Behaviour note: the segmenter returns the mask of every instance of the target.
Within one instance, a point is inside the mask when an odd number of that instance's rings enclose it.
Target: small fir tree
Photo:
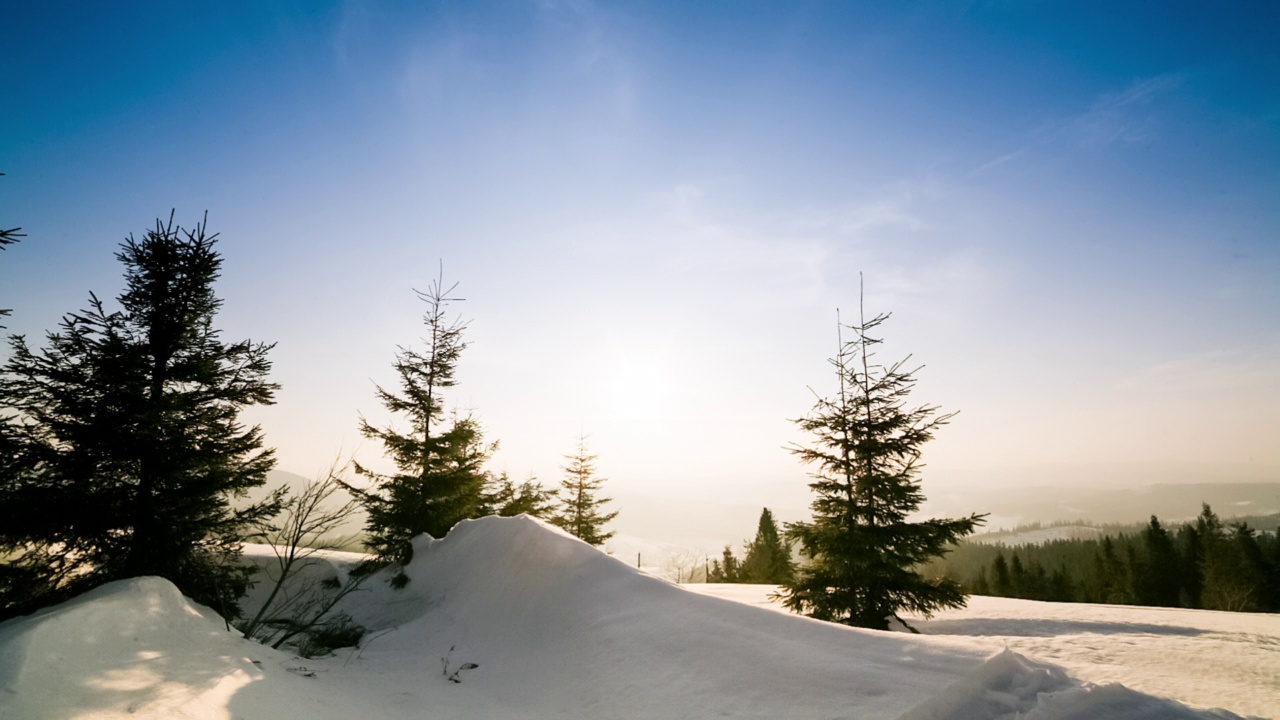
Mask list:
[[[908,522],[923,500],[919,479],[921,448],[952,415],[938,415],[936,406],[906,407],[907,397],[915,384],[914,371],[904,368],[908,358],[886,366],[875,363],[874,347],[882,341],[870,334],[890,316],[883,314],[848,327],[854,334],[831,361],[838,380],[838,393],[832,398],[819,398],[809,417],[795,421],[813,437],[813,446],[792,448],[804,463],[815,467],[810,485],[816,496],[812,504],[813,521],[789,525],[789,534],[797,539],[809,560],[784,587],[782,595],[787,606],[816,618],[883,630],[904,610],[927,615],[939,609],[964,606],[965,594],[961,584],[949,578],[925,578],[916,570],[919,565],[948,551],[948,547],[974,530],[984,516]]]
[[[752,542],[747,545],[747,553],[741,565],[741,582],[767,584],[781,584],[792,580],[794,570],[791,558],[791,546],[781,538],[772,514],[768,508],[764,508],[759,519],[757,534]]]
[[[971,594],[982,595],[990,595],[991,591],[985,567],[979,569],[979,572],[971,586]]]
[[[722,560],[713,560],[708,581],[712,583],[736,583],[741,582],[739,567],[739,563],[730,546],[726,545],[723,551]]]
[[[1009,565],[1009,571],[1012,588],[1012,596],[1018,598],[1025,598],[1027,581],[1026,572],[1021,559],[1016,551],[1011,553],[1011,557]]]
[[[616,518],[618,511],[603,513],[603,506],[612,500],[597,496],[606,479],[596,476],[595,462],[599,457],[589,453],[586,443],[586,436],[581,436],[576,453],[564,457],[570,462],[563,467],[565,476],[561,483],[559,495],[559,507],[550,519],[552,523],[584,541],[597,546],[601,545],[616,533],[604,531],[604,526]]]
[[[1009,566],[1002,552],[997,554],[993,562],[992,571],[992,575],[994,579],[994,591],[997,596],[1006,597],[1013,597],[1015,594],[1015,588]]]
[[[483,505],[487,477],[483,468],[498,444],[485,442],[480,424],[472,417],[446,414],[443,392],[454,385],[457,362],[466,345],[462,338],[465,322],[447,317],[447,308],[457,284],[445,287],[442,273],[426,292],[415,291],[428,307],[423,321],[428,331],[423,352],[400,347],[393,366],[399,378],[399,393],[377,386],[377,396],[391,414],[407,416],[409,427],[404,433],[392,427],[380,428],[361,418],[360,427],[363,436],[380,441],[397,468],[396,474],[381,474],[356,463],[356,471],[373,482],[370,488],[347,487],[360,499],[367,512],[367,544],[382,561],[406,564],[412,559],[412,539],[423,533],[442,538],[458,521],[476,516]]]
[[[212,290],[223,262],[203,221],[190,232],[174,225],[172,216],[137,241],[130,235],[116,256],[125,266],[126,290],[117,298],[121,309],[111,312],[91,293],[89,309],[64,317],[59,332],[47,334],[47,348],[33,352],[21,336],[11,339],[12,356],[0,377],[0,396],[17,414],[5,419],[5,464],[11,466],[0,480],[0,554],[14,559],[26,579],[37,579],[37,593],[18,592],[13,608],[29,607],[114,579],[144,575],[164,576],[193,598],[233,617],[250,572],[237,561],[243,539],[279,508],[279,494],[253,504],[231,502],[263,484],[275,460],[258,427],[245,427],[236,419],[244,407],[271,403],[278,386],[267,381],[270,345],[222,341],[212,322],[221,303]]]
[[[557,490],[544,488],[537,478],[532,476],[527,480],[518,484],[511,480],[505,472],[489,478],[485,486],[478,511],[479,516],[492,515],[507,517],[523,514],[544,519],[549,517],[554,509],[553,505],[557,494]]]
[[[1047,600],[1058,602],[1073,602],[1077,600],[1074,586],[1064,566],[1062,564],[1050,575],[1047,594]]]

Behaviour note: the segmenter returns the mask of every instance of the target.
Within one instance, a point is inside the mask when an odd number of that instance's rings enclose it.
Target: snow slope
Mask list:
[[[0,624],[0,718],[353,718],[879,718],[981,720],[1004,718],[1152,717],[1171,718],[1235,717],[1227,713],[1203,712],[1116,686],[1082,684],[1060,669],[1010,653],[992,654],[990,647],[964,638],[881,633],[839,627],[763,608],[695,594],[643,573],[528,517],[462,522],[445,540],[419,539],[407,589],[395,592],[378,576],[344,608],[371,629],[363,647],[318,660],[301,660],[239,638],[210,611],[193,605],[165,581],[147,578],[112,584],[59,607]],[[450,684],[442,672],[442,660],[452,671],[467,662],[479,664]]]
[[[944,611],[931,619],[911,618],[911,623],[933,641],[993,654],[1007,648],[1030,658],[1053,663],[1079,679],[1096,683],[1119,683],[1136,690],[1203,707],[1225,707],[1239,713],[1280,718],[1280,615],[1128,606],[1041,602],[973,595],[965,609]],[[777,586],[735,584],[683,585],[691,591],[785,612],[780,603],[771,597]]]
[[[375,676],[439,679],[440,659],[454,646],[453,660],[480,664],[449,697],[473,693],[485,700],[487,716],[617,718],[730,717],[753,718],[842,717],[856,707],[864,717],[895,717],[956,679],[958,668],[977,668],[985,653],[938,648],[924,640],[849,629],[694,595],[644,574],[555,529],[528,518],[464,521],[443,541],[423,539],[416,543],[408,590],[397,592],[380,585],[347,610],[373,631],[395,626],[396,631],[372,642],[354,665]],[[427,684],[423,700],[440,690]]]

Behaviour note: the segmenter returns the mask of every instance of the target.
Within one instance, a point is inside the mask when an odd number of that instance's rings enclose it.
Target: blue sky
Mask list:
[[[446,278],[459,281],[470,340],[454,401],[473,412],[502,446],[494,467],[553,482],[579,431],[587,432],[617,497],[690,504],[733,495],[747,532],[761,504],[804,511],[805,473],[782,447],[801,438],[791,425],[829,385],[835,309],[856,307],[861,272],[870,309],[892,311],[885,351],[923,362],[917,399],[962,412],[927,451],[926,492],[1002,483],[1256,480],[1280,478],[1280,96],[1280,9],[1271,3],[1176,4],[1012,2],[963,3],[24,3],[0,0],[0,226],[22,225],[30,237],[0,255],[0,304],[15,308],[9,330],[36,337],[88,298],[120,292],[115,245],[176,207],[178,222],[193,224],[207,208],[225,257],[220,324],[229,336],[273,341],[279,404],[250,413],[278,448],[282,468],[308,474],[342,451],[376,464],[379,450],[358,438],[357,412],[380,421],[372,383],[389,383],[394,347],[417,341],[421,309],[410,288],[426,286],[443,260]]]

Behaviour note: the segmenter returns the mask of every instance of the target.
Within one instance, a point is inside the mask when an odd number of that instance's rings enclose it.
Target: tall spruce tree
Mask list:
[[[359,426],[364,437],[379,440],[398,469],[394,474],[382,474],[356,463],[357,472],[373,481],[370,488],[347,487],[361,500],[367,512],[367,544],[381,560],[405,564],[412,559],[412,539],[423,533],[442,538],[458,521],[476,516],[485,503],[484,490],[487,479],[484,468],[497,443],[486,443],[480,425],[472,416],[447,413],[443,391],[455,385],[456,365],[466,345],[462,338],[467,323],[447,315],[448,304],[460,299],[449,297],[458,285],[445,286],[442,272],[426,292],[414,291],[428,305],[423,321],[427,329],[423,352],[400,346],[393,366],[399,379],[399,393],[377,386],[377,395],[388,412],[406,417],[410,426],[403,432],[392,427],[380,428],[361,418]]]
[[[604,531],[604,526],[618,516],[618,511],[603,512],[603,506],[612,499],[597,496],[606,479],[596,476],[595,462],[599,457],[588,452],[585,436],[581,436],[575,454],[564,456],[570,463],[562,468],[566,474],[560,485],[558,509],[549,520],[554,524],[590,544],[600,546],[616,533]]]
[[[740,582],[766,584],[781,584],[793,579],[794,569],[791,557],[791,544],[783,541],[771,512],[768,508],[764,508],[760,517],[756,536],[747,546],[747,553],[741,564],[740,573]]]
[[[160,221],[139,241],[130,236],[115,257],[125,265],[126,290],[118,298],[121,310],[111,311],[93,294],[87,310],[65,316],[58,331],[47,335],[47,348],[33,352],[21,336],[11,338],[12,355],[0,377],[0,393],[14,414],[5,420],[6,472],[0,478],[0,544],[29,583],[9,598],[11,610],[20,611],[112,579],[153,574],[172,580],[184,593],[231,616],[247,583],[248,571],[237,561],[242,541],[257,525],[279,509],[278,494],[258,503],[232,502],[263,483],[275,460],[258,427],[245,427],[236,419],[243,407],[271,403],[278,386],[267,381],[269,344],[223,341],[212,323],[221,303],[212,290],[223,262],[203,221],[188,231],[174,225],[172,213],[167,224]]]
[[[921,448],[952,415],[938,415],[936,406],[907,407],[907,398],[915,384],[914,371],[904,367],[909,357],[889,365],[876,364],[874,347],[883,341],[871,335],[890,315],[880,314],[868,321],[861,312],[858,324],[846,327],[855,334],[848,343],[841,339],[836,357],[832,359],[839,388],[834,398],[819,398],[809,416],[795,422],[814,437],[812,446],[793,446],[792,451],[806,464],[816,467],[810,486],[816,496],[812,503],[813,521],[789,525],[789,534],[797,539],[808,562],[797,569],[795,580],[785,584],[782,595],[787,606],[816,618],[869,628],[885,629],[904,610],[926,614],[965,604],[965,594],[959,582],[945,578],[927,579],[915,569],[930,558],[946,554],[948,546],[972,532],[984,516],[908,522],[924,499],[919,482]]]

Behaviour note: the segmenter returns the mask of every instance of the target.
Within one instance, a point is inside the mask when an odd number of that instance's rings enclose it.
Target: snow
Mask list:
[[[1075,678],[1094,683],[1119,683],[1131,689],[1202,707],[1225,707],[1239,713],[1273,717],[1280,706],[1280,615],[1074,603],[1052,603],[973,595],[965,609],[940,612],[931,619],[908,618],[912,625],[935,642],[992,654],[1005,649],[1062,667]],[[770,597],[778,588],[764,585],[694,585],[684,585],[688,590],[785,612],[780,603]]]
[[[193,605],[170,583],[155,577],[114,582],[55,608],[0,624],[0,717],[8,719],[76,718],[85,720],[103,718],[230,718],[232,706],[259,716],[287,716],[295,708],[315,707],[308,695],[310,686],[283,669],[291,658],[238,638],[211,610]],[[270,659],[259,665],[253,658]]]
[[[1013,547],[1024,545],[1041,545],[1060,540],[1099,540],[1108,532],[1102,528],[1082,525],[1055,525],[1030,529],[1002,531],[974,535],[971,539],[975,543]]]
[[[1230,718],[1232,714],[1218,710],[1198,712],[1173,701],[1144,695],[1117,684],[1097,685],[1076,683],[1060,668],[1032,661],[1009,650],[1004,650],[973,673],[904,715],[900,720],[967,720],[973,718],[1007,718],[1011,720],[1136,720],[1147,718],[1154,720],[1177,720],[1209,717]]]
[[[1011,717],[1054,719],[1092,717],[1224,718],[1230,713],[1197,710],[1129,688],[1080,680],[1073,667],[1020,648],[1003,651],[1003,637],[974,634],[1009,626],[998,613],[950,617],[965,624],[929,626],[949,634],[914,635],[850,629],[686,589],[655,578],[537,521],[522,516],[462,522],[444,540],[418,539],[406,589],[393,590],[377,575],[342,608],[370,629],[361,648],[344,649],[327,658],[305,660],[244,640],[207,609],[194,605],[163,580],[148,578],[113,583],[63,605],[0,624],[0,718],[259,718],[263,717],[354,718],[877,718],[982,720]],[[708,586],[701,589],[766,604],[768,587]],[[1280,633],[1267,626],[1241,643],[1274,648]],[[465,663],[477,663],[451,684],[441,671],[447,661],[450,673]],[[323,556],[337,572],[354,558]],[[1123,630],[1099,625],[1097,642]],[[1047,643],[1049,636],[1006,636]],[[1267,713],[1272,706],[1253,705],[1246,712]],[[1250,694],[1247,702],[1271,702]]]

